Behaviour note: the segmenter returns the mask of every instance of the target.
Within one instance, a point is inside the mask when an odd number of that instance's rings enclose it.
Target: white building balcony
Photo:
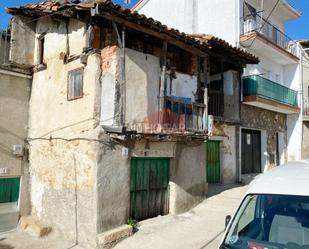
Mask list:
[[[271,56],[271,59],[277,62],[282,65],[285,65],[297,63],[299,59],[297,53],[297,44],[294,42],[285,34],[269,22],[257,14],[256,16],[242,18],[242,30],[240,38],[240,43],[244,48],[248,48],[261,54],[268,58]]]

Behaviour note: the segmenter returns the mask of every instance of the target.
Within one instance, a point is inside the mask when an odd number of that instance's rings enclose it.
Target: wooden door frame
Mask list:
[[[206,181],[208,184],[207,168],[208,166],[207,161],[208,163],[207,157],[208,159],[208,153],[207,142],[210,141],[215,141],[220,143],[219,149],[220,155],[220,182],[219,182],[220,184],[223,183],[223,164],[222,166],[223,158],[222,147],[223,143],[223,139],[214,137],[212,137],[212,138],[208,140],[205,142],[206,158]]]
[[[166,214],[163,215],[168,215],[170,212],[170,189],[171,171],[171,158],[169,157],[144,157],[132,156],[134,157],[130,157],[130,179],[129,177],[130,185],[129,191],[130,193],[129,212],[129,218],[134,218],[132,217],[131,216],[132,212],[131,199],[131,183],[132,175],[131,177],[132,167],[132,161],[135,160],[167,160],[168,162],[168,180],[166,192],[167,192],[167,201],[166,205],[167,209]],[[142,220],[145,220],[151,218],[153,218],[154,217],[151,217],[147,218]],[[160,215],[162,215],[161,213]]]
[[[242,126],[238,129],[240,129],[239,136],[239,167],[238,171],[239,177],[239,182],[241,182],[241,178],[243,174],[242,173],[242,131],[244,130],[248,130],[259,131],[261,134],[261,138],[260,136],[261,142],[261,173],[263,173],[263,154],[262,147],[263,149],[262,142],[262,136],[263,132],[266,132],[267,135],[267,133],[267,131],[262,129],[256,128],[254,128]],[[267,139],[267,137],[266,135],[266,139]],[[266,144],[267,144],[267,142],[266,140]]]

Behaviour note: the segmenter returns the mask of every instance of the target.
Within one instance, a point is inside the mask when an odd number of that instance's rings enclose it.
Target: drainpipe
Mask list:
[[[123,26],[121,37],[120,35],[116,24],[113,20],[112,24],[115,31],[117,35],[118,46],[119,46],[121,50],[120,55],[121,62],[120,63],[121,79],[120,90],[121,94],[120,107],[120,123],[123,129],[125,126],[125,122],[126,102],[126,82],[125,63],[125,26]]]

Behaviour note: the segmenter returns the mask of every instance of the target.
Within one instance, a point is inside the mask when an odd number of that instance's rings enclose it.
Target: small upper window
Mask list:
[[[77,69],[75,70],[69,71],[68,76],[68,100],[72,100],[83,97],[83,69]]]
[[[45,40],[45,36],[43,35],[39,37],[38,40],[38,64],[44,64],[44,50]]]

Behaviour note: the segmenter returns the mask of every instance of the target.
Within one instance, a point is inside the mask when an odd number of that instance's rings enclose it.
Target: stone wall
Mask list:
[[[95,213],[96,208],[95,187],[95,160],[96,156],[95,149],[95,143],[91,141],[83,141],[79,140],[71,141],[65,141],[60,139],[44,140],[35,140],[30,143],[31,188],[31,193],[32,215],[36,216],[45,224],[52,228],[52,234],[74,242],[76,241],[87,248],[95,245],[96,228],[95,225],[96,217]]]
[[[279,113],[266,110],[247,105],[241,104],[241,125],[243,128],[247,128],[261,130],[267,131],[266,132],[267,148],[266,148],[268,159],[268,166],[271,167],[275,166],[276,146],[276,132],[280,132],[284,133],[285,147],[285,155],[286,153],[287,136],[286,129],[286,115]]]

